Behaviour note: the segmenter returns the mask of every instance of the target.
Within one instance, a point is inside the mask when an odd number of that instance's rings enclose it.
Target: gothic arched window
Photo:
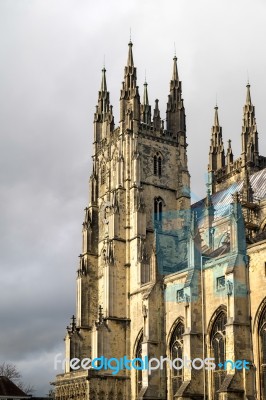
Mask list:
[[[142,370],[136,370],[136,383],[137,397],[138,399],[138,394],[140,393],[142,386]],[[142,359],[142,350],[143,334],[142,334],[138,341],[138,343],[136,349],[136,358],[138,358]],[[140,362],[138,362],[137,365],[140,366],[141,366]]]
[[[183,360],[183,340],[184,326],[182,322],[178,323],[172,335],[170,343],[170,354],[171,360],[175,360],[175,359],[179,358]],[[170,398],[173,398],[183,381],[183,368],[180,369],[172,368],[171,371],[172,393],[172,397]],[[175,364],[178,368],[179,363],[175,363]]]
[[[265,400],[266,398],[266,308],[264,308],[264,310],[261,316],[259,324],[259,337],[260,357],[260,378],[261,390],[261,394],[260,399]]]
[[[162,213],[163,203],[163,199],[159,197],[158,197],[154,199],[154,219],[157,223],[162,221]]]
[[[226,360],[226,327],[225,327],[227,320],[226,314],[222,311],[217,317],[213,325],[211,333],[211,353],[212,351],[211,357],[213,357],[216,365],[220,363],[224,364]],[[226,371],[223,369],[218,367],[213,372],[213,385],[212,383],[213,391],[213,396],[214,400],[218,400],[219,397],[217,392],[219,389],[226,375]]]
[[[154,154],[153,161],[154,175],[161,177],[162,173],[162,159],[161,155],[157,152],[155,156]]]

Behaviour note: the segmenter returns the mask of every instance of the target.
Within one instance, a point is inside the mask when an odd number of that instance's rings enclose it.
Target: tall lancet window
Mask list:
[[[266,308],[264,308],[264,310],[261,316],[259,324],[259,337],[260,357],[260,378],[261,390],[261,394],[260,398],[263,400],[266,400]]]
[[[138,394],[139,394],[142,388],[142,370],[136,370],[136,389],[137,393],[136,394],[136,398],[138,398]],[[138,358],[142,359],[142,349],[143,335],[142,333],[138,341],[138,343],[136,349],[136,358]],[[138,366],[141,366],[140,362],[138,362]]]
[[[214,361],[217,366],[220,363],[224,364],[226,360],[226,327],[225,327],[227,320],[226,314],[222,311],[217,317],[213,325],[211,333],[211,352],[212,352],[211,356],[215,359]],[[213,372],[212,382],[213,392],[213,399],[218,400],[219,396],[217,392],[219,389],[226,375],[226,371],[218,367]]]
[[[183,359],[183,339],[184,327],[183,323],[179,322],[173,332],[170,344],[170,354],[171,360],[177,359],[178,358]],[[170,373],[171,373],[171,378],[172,394],[171,398],[173,398],[177,391],[180,387],[183,381],[184,377],[184,372],[183,368],[178,369],[174,368],[173,368]],[[177,367],[179,366],[177,363]]]
[[[154,163],[154,175],[161,177],[162,173],[162,159],[161,155],[157,152],[153,159]]]

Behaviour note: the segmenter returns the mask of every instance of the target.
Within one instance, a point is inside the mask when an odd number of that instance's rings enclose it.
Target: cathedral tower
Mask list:
[[[111,357],[133,359],[138,355],[160,358],[165,353],[164,328],[163,276],[187,267],[185,234],[178,234],[178,226],[169,226],[169,214],[176,225],[185,226],[190,206],[190,178],[187,166],[187,153],[185,111],[182,96],[182,88],[177,69],[177,57],[173,58],[173,71],[167,105],[166,130],[161,118],[157,99],[152,119],[148,93],[148,84],[144,83],[143,103],[141,103],[137,81],[137,72],[133,57],[133,43],[129,41],[128,54],[120,96],[120,124],[115,128],[113,113],[107,86],[106,69],[102,69],[102,79],[94,119],[93,168],[89,184],[89,201],[85,211],[82,233],[82,248],[77,275],[77,295],[76,312],[65,338],[67,359]],[[149,376],[147,371],[142,371],[142,385],[138,384],[140,372],[133,374],[123,369],[115,376],[110,369],[98,371],[94,369],[87,371],[81,367],[75,372],[68,361],[65,372],[57,391],[57,399],[62,399],[62,392],[72,393],[74,381],[78,376],[81,392],[85,386],[88,398],[93,400],[96,392],[105,395],[113,393],[115,399],[144,398],[157,395],[164,399],[166,389],[161,370]],[[176,262],[172,263],[170,257],[180,249],[180,256],[176,256]],[[157,313],[162,316],[156,320],[150,317]]]
[[[56,377],[55,400],[225,400],[266,398],[266,333],[266,261],[266,158],[259,155],[258,136],[249,83],[243,113],[243,123],[241,136],[242,152],[240,158],[234,159],[230,139],[225,153],[222,131],[216,105],[209,153],[207,197],[194,204],[190,205],[190,178],[187,165],[186,117],[177,65],[177,57],[173,57],[173,68],[166,110],[166,125],[162,119],[157,98],[152,114],[146,79],[140,96],[133,56],[133,45],[130,40],[120,96],[119,124],[115,127],[105,68],[103,68],[94,121],[92,171],[89,181],[89,197],[82,226],[82,249],[79,258],[76,282],[76,312],[72,317],[65,336],[66,360],[64,373]],[[207,357],[215,362],[215,368],[203,368]],[[152,372],[142,363],[153,358]],[[234,367],[240,363],[250,365],[247,369]],[[166,363],[159,368],[158,361]]]

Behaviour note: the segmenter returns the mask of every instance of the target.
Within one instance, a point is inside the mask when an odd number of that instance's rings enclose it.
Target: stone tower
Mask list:
[[[65,339],[67,358],[95,358],[103,355],[107,358],[126,356],[133,360],[136,353],[158,358],[165,353],[164,328],[163,276],[186,267],[186,242],[184,234],[178,235],[176,226],[169,226],[169,217],[182,211],[175,220],[185,231],[186,215],[190,208],[190,178],[187,166],[186,119],[182,95],[182,84],[178,77],[177,58],[173,58],[173,69],[166,111],[166,130],[160,116],[158,100],[155,101],[155,107],[152,115],[148,97],[148,86],[145,80],[142,104],[137,83],[137,71],[133,59],[132,43],[130,40],[120,97],[120,117],[119,126],[115,127],[113,114],[106,79],[106,69],[102,69],[102,79],[94,119],[93,170],[90,178],[89,203],[85,210],[82,234],[82,248],[77,276],[76,314],[73,318]],[[73,392],[74,382],[78,382],[79,394],[86,390],[86,398],[93,399],[99,393],[99,400],[112,393],[114,399],[131,399],[138,395],[165,398],[166,384],[161,371],[150,375],[144,370],[140,386],[139,373],[129,373],[126,369],[114,375],[109,371],[83,370],[73,371],[67,361],[65,375],[58,380],[57,399],[62,399],[65,391],[69,397]],[[174,251],[177,261],[174,265],[169,261]],[[182,249],[179,257],[177,249]],[[143,343],[137,350],[138,343]]]
[[[216,105],[211,135],[208,171],[207,197],[194,204],[190,205],[190,178],[187,165],[186,118],[177,66],[177,57],[173,58],[173,69],[166,109],[166,122],[160,117],[159,102],[156,98],[153,114],[149,102],[148,85],[145,79],[141,103],[133,57],[132,44],[130,40],[120,97],[120,124],[115,127],[104,67],[94,120],[93,165],[89,183],[89,198],[82,227],[82,247],[77,274],[76,314],[72,319],[65,338],[66,352],[65,372],[56,378],[55,400],[207,400],[266,399],[266,158],[259,154],[258,137],[255,114],[248,83],[246,102],[244,106],[241,139],[242,155],[234,161],[231,140],[225,153],[222,132]],[[165,364],[149,372],[143,361],[154,359],[153,368],[161,358],[165,359]],[[215,368],[205,368],[205,358],[211,358]],[[134,360],[134,368],[127,360]]]

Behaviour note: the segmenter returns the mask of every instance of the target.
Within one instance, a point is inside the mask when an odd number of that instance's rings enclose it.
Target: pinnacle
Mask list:
[[[132,46],[133,48],[133,42],[132,44],[131,39],[128,45],[129,47],[128,54],[128,58],[127,65],[128,67],[132,67],[134,66],[133,55]]]
[[[143,105],[149,105],[148,95],[148,91],[147,87],[148,85],[145,79],[144,88],[143,103]]]
[[[103,92],[107,91],[106,75],[106,71],[105,67],[103,67],[102,72],[102,78],[101,87],[101,91]]]
[[[173,59],[174,62],[173,67],[173,74],[172,79],[173,81],[177,81],[179,80],[178,76],[177,63],[177,59],[176,54]]]
[[[252,105],[251,99],[250,86],[249,81],[246,87],[247,87],[246,103],[248,105]]]
[[[214,126],[219,127],[219,123],[218,110],[218,106],[216,105],[214,109],[215,109],[214,124]]]

